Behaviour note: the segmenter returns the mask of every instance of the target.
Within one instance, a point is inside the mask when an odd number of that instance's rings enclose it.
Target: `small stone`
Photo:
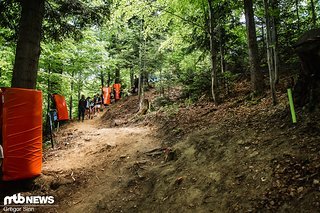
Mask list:
[[[297,189],[298,193],[300,193],[305,189],[302,187],[300,187]]]
[[[315,179],[313,180],[313,184],[318,185],[319,184],[319,180]]]
[[[251,158],[256,156],[260,154],[258,153],[260,152],[256,151],[252,153],[248,156]]]
[[[243,140],[241,140],[237,141],[238,146],[239,145],[243,145],[247,143]]]
[[[251,147],[247,146],[246,145],[245,150],[249,150],[249,148]]]

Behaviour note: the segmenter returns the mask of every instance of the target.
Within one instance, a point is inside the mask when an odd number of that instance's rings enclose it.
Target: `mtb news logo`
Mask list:
[[[7,212],[12,212],[29,211],[35,211],[34,207],[40,206],[53,205],[55,201],[53,196],[24,196],[19,193],[11,196],[6,196],[4,199],[4,206],[3,210]]]

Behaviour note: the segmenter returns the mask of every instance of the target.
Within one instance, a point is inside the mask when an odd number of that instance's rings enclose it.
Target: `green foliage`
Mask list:
[[[183,87],[183,95],[187,104],[191,104],[204,94],[210,96],[211,80],[208,26],[208,0],[195,1],[191,0],[165,0],[147,1],[143,0],[83,1],[77,0],[55,1],[49,0],[46,4],[46,11],[44,25],[44,39],[41,45],[41,53],[37,88],[44,92],[44,104],[46,108],[48,94],[58,93],[64,95],[67,99],[68,105],[72,95],[73,101],[72,105],[76,108],[79,95],[91,96],[100,92],[101,86],[114,83],[116,76],[120,72],[120,81],[125,93],[130,91],[132,76],[142,74],[146,76],[152,76],[157,79],[156,87],[160,93],[167,97],[172,87],[179,86]],[[244,22],[242,1],[212,0],[214,10],[215,52],[217,56],[216,66],[219,73],[220,90],[226,83],[232,90],[232,85],[236,80],[239,74],[245,74],[248,66],[246,31]],[[270,12],[278,18],[278,35],[280,51],[282,62],[290,64],[296,61],[292,48],[300,34],[311,27],[310,6],[307,1],[299,1],[297,6],[293,0],[280,0],[278,8]],[[10,86],[15,48],[12,42],[15,38],[20,10],[19,2],[6,0],[0,2],[0,86]],[[256,22],[262,67],[266,67],[264,13],[262,0],[256,0],[255,5]],[[159,106],[166,106],[172,103],[159,99]],[[220,60],[222,55],[224,61],[223,74]],[[316,12],[320,15],[320,7],[316,4]]]
[[[0,39],[0,86],[3,87],[9,87],[11,86],[11,82],[13,66],[14,56],[13,52],[13,48],[10,46],[5,46],[5,43],[2,43]]]
[[[165,112],[168,117],[176,117],[177,113],[178,115],[179,109],[179,104],[175,103],[169,105],[167,105],[163,107],[164,112]]]

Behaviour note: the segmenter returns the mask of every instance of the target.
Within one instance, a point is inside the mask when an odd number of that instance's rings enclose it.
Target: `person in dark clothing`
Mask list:
[[[84,119],[86,107],[86,104],[87,102],[84,95],[82,95],[80,101],[79,99],[78,110],[78,118],[79,122],[81,117],[83,123]]]

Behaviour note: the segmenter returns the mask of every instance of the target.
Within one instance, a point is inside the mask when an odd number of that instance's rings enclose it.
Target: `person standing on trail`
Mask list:
[[[84,95],[82,95],[80,101],[79,99],[78,108],[78,118],[79,122],[81,117],[82,123],[84,120],[85,113],[86,107],[86,100]]]
[[[101,102],[101,97],[98,93],[96,96],[96,100],[95,104],[96,112],[99,113],[101,107],[102,101]]]
[[[89,116],[88,117],[89,120],[91,117],[91,110],[90,103],[91,105],[90,97],[87,97],[86,100],[86,108],[85,115]]]
[[[95,94],[93,98],[90,102],[90,107],[92,115],[92,117],[95,116],[96,112],[96,104],[97,98],[96,100],[96,96]]]
[[[138,93],[139,80],[137,76],[135,74],[134,81],[134,93]]]

